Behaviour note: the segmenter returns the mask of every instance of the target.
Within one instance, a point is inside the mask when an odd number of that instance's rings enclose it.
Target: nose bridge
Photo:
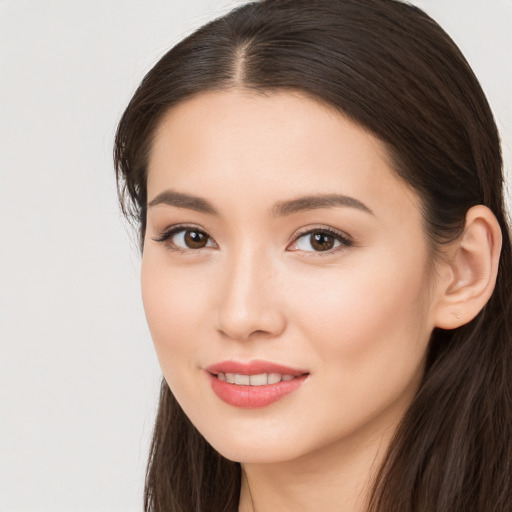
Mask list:
[[[218,329],[233,339],[244,340],[256,335],[271,337],[278,335],[284,328],[285,323],[283,313],[280,308],[277,293],[276,279],[277,269],[272,257],[261,244],[240,244],[238,249],[229,254],[226,259],[223,279],[219,296],[218,321]]]

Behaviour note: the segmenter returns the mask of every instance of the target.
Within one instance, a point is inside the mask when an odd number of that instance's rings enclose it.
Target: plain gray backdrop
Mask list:
[[[129,512],[142,510],[142,495],[145,464],[160,379],[160,372],[144,317],[139,290],[139,256],[117,208],[112,164],[112,142],[116,124],[134,89],[150,66],[172,45],[202,23],[242,2],[203,0],[0,0],[0,512]],[[451,34],[466,55],[488,95],[502,134],[509,186],[512,161],[512,107],[509,94],[512,81],[512,0],[419,0],[414,3],[427,10]]]

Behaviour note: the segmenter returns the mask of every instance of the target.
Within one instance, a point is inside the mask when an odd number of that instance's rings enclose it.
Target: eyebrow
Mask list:
[[[362,202],[352,197],[338,194],[315,194],[278,202],[272,207],[269,213],[272,217],[281,216],[286,216],[305,211],[316,209],[339,207],[347,207],[354,208],[373,215],[373,212]],[[166,190],[158,195],[148,203],[148,207],[153,207],[162,204],[196,211],[202,213],[213,215],[219,215],[218,211],[210,202],[203,198],[171,190]]]
[[[276,203],[271,210],[271,216],[285,216],[304,211],[316,209],[338,207],[346,207],[355,208],[373,215],[373,212],[362,202],[352,197],[338,194],[320,194],[316,195],[304,196]]]
[[[162,204],[193,210],[202,213],[213,215],[218,215],[217,210],[205,199],[195,196],[170,190],[166,190],[155,197],[148,205],[148,207],[153,207]]]

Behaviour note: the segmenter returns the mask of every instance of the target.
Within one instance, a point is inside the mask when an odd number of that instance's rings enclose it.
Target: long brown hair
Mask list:
[[[475,76],[458,48],[444,31],[420,9],[395,0],[266,0],[247,4],[206,25],[171,49],[144,78],[120,121],[115,142],[115,162],[122,210],[139,225],[142,246],[146,223],[146,191],[147,161],[155,129],[168,109],[192,95],[211,90],[242,88],[255,91],[299,90],[346,114],[386,143],[397,175],[410,184],[422,200],[425,228],[434,250],[461,232],[467,210],[478,203],[488,206],[494,213],[503,231],[503,245],[496,288],[487,305],[473,321],[453,331],[433,330],[424,379],[414,401],[400,424],[375,483],[369,506],[370,512],[510,512],[512,508],[512,332],[511,326],[512,258],[502,187],[503,177],[499,138],[490,108]],[[190,423],[163,380],[146,481],[144,509],[148,512],[236,512],[240,487],[240,466],[216,453]]]

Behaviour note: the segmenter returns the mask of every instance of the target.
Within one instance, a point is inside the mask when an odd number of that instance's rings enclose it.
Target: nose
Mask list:
[[[281,300],[282,295],[278,288],[277,272],[269,257],[265,257],[262,252],[254,249],[241,252],[227,261],[218,296],[217,321],[217,329],[226,336],[232,339],[240,341],[259,338],[273,338],[279,336],[286,329],[286,319]]]

